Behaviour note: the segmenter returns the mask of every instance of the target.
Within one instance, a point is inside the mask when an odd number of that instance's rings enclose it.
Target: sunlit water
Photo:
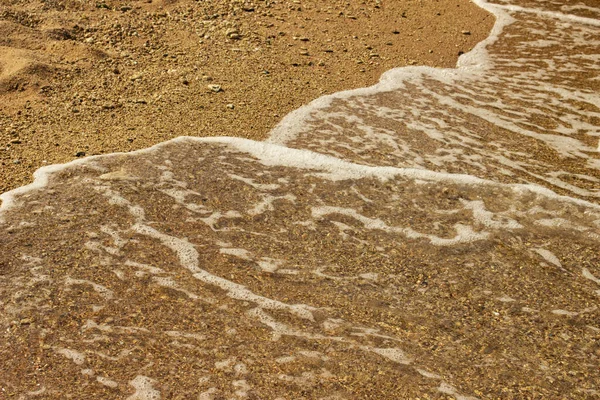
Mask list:
[[[0,397],[29,398],[229,399],[500,398],[600,398],[600,166],[600,8],[590,0],[586,3],[541,1],[481,5],[498,17],[492,36],[460,59],[458,69],[445,70],[413,67],[388,71],[377,86],[324,97],[284,118],[266,143],[232,138],[180,138],[143,151],[90,158],[39,170],[35,184],[4,194],[0,220]]]

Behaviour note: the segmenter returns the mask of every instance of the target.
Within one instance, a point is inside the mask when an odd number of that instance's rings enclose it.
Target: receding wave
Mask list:
[[[600,36],[596,7],[585,3],[523,2],[518,4],[477,2],[499,19],[491,36],[451,70],[412,67],[389,71],[376,86],[323,97],[285,118],[265,143],[236,138],[179,138],[138,152],[94,157],[38,170],[34,184],[3,194],[0,212],[0,309],[0,393],[18,398],[201,398],[381,398],[592,398],[599,396],[600,274],[600,125],[598,68]]]

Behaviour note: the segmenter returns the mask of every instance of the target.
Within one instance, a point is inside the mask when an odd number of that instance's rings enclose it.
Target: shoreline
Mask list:
[[[459,53],[469,50],[490,33],[490,15],[475,4],[460,0],[434,5],[371,3],[366,8],[352,2],[343,9],[319,7],[311,2],[302,2],[301,11],[285,8],[286,3],[263,10],[244,11],[226,10],[214,20],[200,18],[198,10],[191,14],[184,0],[170,5],[154,2],[124,12],[117,10],[52,11],[31,30],[10,22],[0,26],[27,48],[32,38],[39,38],[47,48],[6,60],[25,63],[7,81],[20,83],[20,89],[0,91],[0,105],[0,141],[7,145],[0,155],[3,172],[0,176],[0,193],[31,182],[33,172],[41,166],[66,162],[85,156],[137,150],[180,136],[234,136],[262,140],[280,123],[282,117],[325,94],[373,85],[389,69],[417,63],[437,67],[454,67]],[[149,26],[164,33],[160,55],[140,41],[141,32],[116,44],[103,44],[98,38],[110,25],[102,22],[103,12],[131,25],[147,14],[156,19]],[[173,28],[195,26],[199,19],[207,30],[202,37],[171,38]],[[50,22],[71,16],[71,20],[85,21],[89,28],[48,28]],[[65,59],[55,64],[43,58],[49,49]],[[70,35],[64,40],[48,39],[61,33]],[[219,85],[221,90],[212,92],[207,85]],[[437,25],[433,28],[424,25],[433,19]],[[186,13],[196,17],[195,21],[185,20]],[[36,15],[35,6],[30,6],[29,15]],[[5,67],[0,82],[7,82]],[[231,38],[236,28],[241,38]],[[3,53],[15,49],[0,46]],[[309,20],[300,26],[298,20]],[[239,28],[226,27],[232,23]]]

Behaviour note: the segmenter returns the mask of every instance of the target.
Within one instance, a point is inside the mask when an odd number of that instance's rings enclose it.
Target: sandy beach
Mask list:
[[[422,1],[362,1],[330,2],[308,1],[217,1],[165,0],[121,2],[43,1],[10,2],[2,0],[0,11],[0,193],[31,182],[33,172],[41,166],[65,162],[83,156],[141,149],[181,135],[200,136],[235,136],[261,140],[278,121],[289,112],[324,94],[375,84],[386,69],[408,65],[453,67],[458,57],[486,37],[495,18],[466,0]]]
[[[555,2],[520,0],[475,0],[488,14],[466,1],[256,2],[185,1],[141,2],[66,0],[0,0],[1,179],[0,205],[0,399],[246,400],[251,399],[385,400],[588,399],[600,397],[600,212],[599,91],[600,8],[590,0]]]

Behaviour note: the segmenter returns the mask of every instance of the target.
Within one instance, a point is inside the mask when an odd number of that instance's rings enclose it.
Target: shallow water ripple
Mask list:
[[[179,138],[139,152],[95,157],[38,170],[35,184],[4,194],[0,219],[0,398],[267,399],[540,398],[594,398],[600,396],[600,201],[600,111],[598,69],[600,27],[591,20],[598,11],[589,3],[528,1],[515,6],[482,4],[499,17],[492,37],[463,58],[457,70],[411,68],[389,71],[378,86],[323,98],[285,118],[266,143],[234,138]]]

